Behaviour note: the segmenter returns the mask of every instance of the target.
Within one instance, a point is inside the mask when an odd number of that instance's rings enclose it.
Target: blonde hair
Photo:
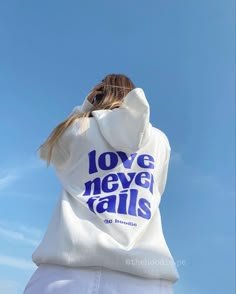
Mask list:
[[[83,118],[87,118],[92,116],[92,111],[96,110],[107,109],[113,109],[119,107],[122,103],[123,99],[131,90],[135,88],[135,86],[131,80],[127,76],[120,74],[109,74],[102,80],[103,84],[103,90],[104,96],[101,101],[94,103],[90,111],[82,113],[73,114],[68,118],[63,121],[57,126],[55,127],[46,140],[38,149],[42,148],[46,148],[48,150],[47,157],[47,167],[50,164],[54,145],[66,130],[76,119]],[[92,90],[91,96],[93,92]],[[96,95],[94,92],[94,96]]]

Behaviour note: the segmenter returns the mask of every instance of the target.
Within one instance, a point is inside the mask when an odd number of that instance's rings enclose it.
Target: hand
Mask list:
[[[104,85],[104,83],[102,82],[98,84],[92,89],[92,90],[90,94],[88,95],[87,100],[92,104],[93,104],[93,100],[96,95],[98,94],[102,94],[104,92],[100,91],[99,91]]]

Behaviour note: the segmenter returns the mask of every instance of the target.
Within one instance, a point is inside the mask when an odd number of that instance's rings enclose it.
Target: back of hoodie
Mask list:
[[[171,149],[167,136],[159,129],[152,127],[149,120],[150,116],[149,106],[142,88],[137,88],[128,93],[120,107],[112,110],[98,110],[92,112],[93,117],[84,119],[77,119],[65,132],[57,142],[52,152],[52,162],[62,186],[61,194],[47,230],[43,239],[33,254],[33,261],[38,265],[42,263],[50,263],[73,267],[92,266],[102,266],[112,270],[116,270],[151,279],[166,279],[175,282],[180,278],[174,260],[166,243],[163,233],[159,206],[166,183]],[[82,112],[89,109],[89,104],[86,100],[82,106],[75,108],[73,112]],[[48,150],[40,148],[39,157],[46,159]]]

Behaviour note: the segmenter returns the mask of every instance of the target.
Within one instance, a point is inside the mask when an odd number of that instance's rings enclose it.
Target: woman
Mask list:
[[[137,293],[168,294],[173,293],[173,284],[180,278],[163,234],[159,206],[166,183],[171,148],[167,137],[160,129],[152,127],[149,121],[149,105],[141,88],[136,88],[130,79],[123,75],[112,74],[107,76],[96,86],[86,98],[82,106],[75,107],[70,116],[55,128],[46,141],[39,149],[40,158],[54,165],[56,173],[62,185],[62,192],[47,231],[32,257],[38,267],[25,288],[24,294],[58,294],[63,293],[100,294]]]

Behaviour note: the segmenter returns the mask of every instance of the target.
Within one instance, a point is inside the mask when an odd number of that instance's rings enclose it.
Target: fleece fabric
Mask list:
[[[169,141],[164,132],[150,124],[150,111],[148,102],[142,89],[135,88],[125,96],[121,106],[112,110],[100,110],[92,111],[92,117],[76,119],[55,144],[52,154],[52,163],[62,187],[60,196],[46,232],[41,242],[33,253],[32,258],[36,265],[45,264],[61,265],[74,268],[78,267],[101,266],[107,269],[119,271],[148,279],[161,279],[168,280],[174,283],[179,279],[179,274],[173,257],[168,247],[163,233],[161,216],[159,207],[166,185],[171,149]],[[83,104],[74,108],[71,114],[82,113],[91,109],[92,105],[85,99]],[[46,160],[48,149],[40,148],[39,155],[42,160]]]

